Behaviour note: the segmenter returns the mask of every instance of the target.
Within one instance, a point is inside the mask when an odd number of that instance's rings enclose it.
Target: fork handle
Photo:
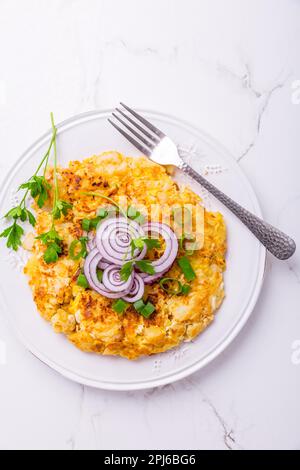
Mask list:
[[[223,193],[186,163],[182,162],[179,166],[181,170],[200,184],[237,216],[269,251],[276,257],[281,260],[285,260],[291,257],[294,253],[296,249],[296,245],[294,240],[284,233],[261,219],[244,208]]]

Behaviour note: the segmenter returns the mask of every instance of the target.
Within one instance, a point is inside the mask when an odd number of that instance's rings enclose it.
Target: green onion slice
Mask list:
[[[118,299],[113,302],[112,307],[115,312],[119,314],[123,313],[128,307],[129,305],[130,304],[126,302],[122,299]]]
[[[78,261],[81,258],[85,258],[87,253],[86,244],[86,237],[82,237],[78,240],[73,240],[70,246],[69,251],[70,258],[74,261]],[[80,251],[78,251],[78,250],[80,246]]]
[[[159,283],[161,288],[167,293],[170,295],[180,295],[182,292],[182,288],[183,288],[182,284],[178,279],[169,277],[168,278],[166,277],[167,278],[162,278]]]
[[[87,289],[89,286],[87,279],[85,275],[81,273],[78,277],[77,281],[77,285],[84,288],[85,289]]]
[[[177,262],[183,273],[187,281],[191,281],[195,279],[196,278],[196,274],[189,260],[185,255],[177,260]]]

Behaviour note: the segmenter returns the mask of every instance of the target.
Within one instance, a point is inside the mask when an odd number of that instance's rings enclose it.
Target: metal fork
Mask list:
[[[140,151],[156,163],[163,165],[174,165],[195,180],[207,190],[235,214],[273,255],[281,260],[285,260],[291,257],[294,253],[296,249],[296,245],[293,239],[278,229],[267,223],[241,206],[226,195],[198,173],[184,161],[179,154],[176,144],[160,130],[135,111],[124,104],[120,103],[123,109],[117,108],[113,116],[123,127],[120,127],[117,123],[110,119],[107,120],[128,140]]]

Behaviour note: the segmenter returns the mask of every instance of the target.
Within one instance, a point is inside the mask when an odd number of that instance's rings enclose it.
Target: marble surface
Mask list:
[[[18,157],[49,125],[49,111],[53,110],[58,121],[87,110],[114,107],[120,99],[135,106],[167,112],[192,122],[214,136],[232,152],[251,181],[259,197],[265,218],[293,235],[300,245],[299,129],[300,107],[300,58],[299,54],[300,28],[300,0],[169,0],[154,1],[136,0],[0,0],[0,180]],[[300,377],[300,251],[290,262],[280,262],[269,256],[263,290],[252,317],[242,332],[224,354],[203,370],[180,382],[162,388],[132,393],[117,393],[93,390],[70,382],[51,371],[26,351],[0,316],[0,449],[128,449],[132,448],[173,449],[300,449],[300,412],[299,399]]]

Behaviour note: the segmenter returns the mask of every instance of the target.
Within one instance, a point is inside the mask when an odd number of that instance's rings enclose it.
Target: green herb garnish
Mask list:
[[[140,260],[135,262],[136,265],[141,271],[151,275],[155,274],[155,270],[150,261],[146,260]]]
[[[82,274],[79,274],[77,281],[77,285],[85,289],[87,289],[89,286],[88,281],[85,275],[81,273]]]
[[[155,309],[154,305],[150,302],[149,302],[146,304],[144,303],[142,299],[133,304],[136,311],[146,318],[149,318],[151,315],[155,310]]]
[[[55,220],[60,219],[62,215],[67,215],[68,211],[72,208],[71,204],[59,198],[59,191],[57,173],[57,155],[56,138],[57,130],[55,126],[54,121],[53,113],[51,113],[51,119],[53,134],[52,141],[53,139],[54,159],[54,191],[53,206],[51,214],[52,216],[52,225],[50,231],[43,234],[37,237],[39,239],[47,246],[47,248],[44,254],[44,261],[48,264],[58,261],[59,256],[62,252],[62,240],[56,230],[55,225]],[[47,161],[48,163],[49,155]]]
[[[143,309],[145,306],[145,305],[142,299],[141,299],[137,301],[133,304],[135,309],[140,313]]]
[[[148,250],[150,250],[154,248],[158,248],[160,247],[160,243],[158,239],[152,239],[144,237],[138,237],[140,238],[136,238],[131,241],[131,252],[132,256],[134,255],[134,251],[137,249],[143,249],[144,245],[146,245]]]
[[[0,235],[0,237],[4,237],[7,238],[7,247],[17,251],[19,247],[21,244],[21,238],[24,233],[24,232],[23,228],[15,222],[12,225],[3,231]]]
[[[82,222],[82,229],[87,232],[90,230],[90,226],[91,222],[89,219],[83,219]]]
[[[183,284],[185,285],[182,285],[182,290],[181,295],[186,295],[190,292],[191,288],[191,286],[187,284]]]
[[[154,305],[150,302],[149,302],[145,305],[144,309],[140,312],[142,316],[146,317],[144,318],[149,318],[152,314],[153,312],[154,314],[155,309]]]
[[[115,312],[119,314],[124,313],[125,310],[129,307],[129,303],[128,303],[122,299],[117,299],[119,300],[115,300],[112,304],[112,307]]]
[[[35,199],[37,198],[37,203],[40,209],[41,208],[42,208],[49,197],[48,192],[51,188],[51,186],[46,179],[45,176],[40,176],[34,175],[28,182],[21,185],[19,189],[28,189],[30,192],[31,196]]]
[[[122,267],[120,271],[121,278],[123,281],[127,281],[129,278],[133,270],[133,265],[134,265],[133,261],[128,261],[130,262],[126,262]]]
[[[98,216],[102,219],[103,219],[107,217],[109,213],[108,210],[107,210],[104,208],[99,208],[98,212],[97,213]]]
[[[51,189],[51,185],[47,181],[45,177],[51,150],[54,144],[56,137],[56,128],[53,132],[49,146],[34,174],[28,181],[20,185],[19,190],[25,190],[24,195],[19,205],[11,209],[4,217],[7,219],[15,219],[11,226],[4,230],[0,235],[0,237],[7,238],[7,247],[17,251],[21,244],[21,240],[24,230],[17,222],[19,220],[22,222],[28,221],[32,226],[35,226],[36,222],[35,218],[31,211],[26,208],[27,197],[30,193],[33,198],[37,199],[37,203],[40,208],[42,208],[49,197],[47,192]],[[38,176],[38,172],[44,167],[42,176]]]
[[[131,219],[140,224],[142,224],[145,222],[145,218],[143,214],[134,207],[130,205],[127,211],[127,217]]]
[[[87,254],[87,250],[86,245],[87,239],[86,237],[82,237],[78,240],[73,240],[73,241],[70,246],[69,251],[70,258],[74,261],[78,261],[81,258],[85,258]]]
[[[180,295],[182,292],[182,288],[183,288],[182,284],[178,279],[168,277],[170,278],[162,278],[159,283],[161,288],[167,293],[170,295]]]
[[[97,271],[97,277],[100,283],[101,281],[102,283],[103,276],[103,272],[102,270],[98,268]]]
[[[84,192],[83,194],[87,196],[94,197],[99,197],[108,201],[112,203],[119,211],[125,218],[127,218],[127,214],[125,210],[120,206],[111,198],[107,196],[94,192]]]
[[[190,262],[188,258],[185,256],[178,259],[177,258],[177,262],[183,273],[187,281],[191,281],[195,279],[196,278],[196,274],[192,267]]]
[[[55,262],[58,260],[59,256],[62,252],[62,248],[61,246],[62,240],[58,233],[53,225],[51,229],[47,232],[42,234],[37,237],[36,238],[40,240],[47,248],[44,254],[44,261],[48,264]]]

